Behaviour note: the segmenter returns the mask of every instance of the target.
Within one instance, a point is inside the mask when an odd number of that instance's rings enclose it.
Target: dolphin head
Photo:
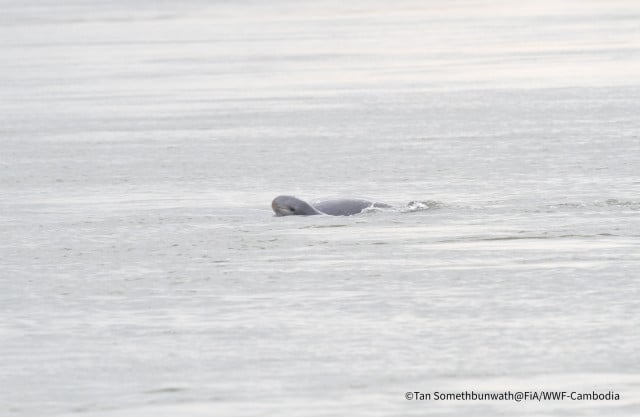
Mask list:
[[[292,196],[277,196],[272,202],[272,207],[276,215],[276,216],[299,215],[312,215],[321,214],[320,212],[304,201]]]

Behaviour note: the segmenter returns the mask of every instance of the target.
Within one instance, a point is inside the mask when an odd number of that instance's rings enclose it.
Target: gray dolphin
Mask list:
[[[275,198],[272,202],[272,207],[276,216],[299,215],[319,215],[348,216],[360,213],[367,208],[391,208],[387,204],[360,199],[335,199],[322,201],[311,204],[292,196],[286,196],[282,195]]]

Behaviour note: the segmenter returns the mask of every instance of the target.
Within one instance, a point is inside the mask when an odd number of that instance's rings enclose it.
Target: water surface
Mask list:
[[[635,1],[501,2],[484,1],[314,2],[188,2],[0,2],[1,97],[0,304],[0,405],[7,416],[318,416],[341,415],[384,416],[607,415],[634,416],[640,414],[640,292],[637,278],[640,270],[640,7]],[[310,199],[334,196],[370,197],[403,208],[411,201],[427,202],[423,210],[389,210],[350,217],[274,217],[269,202],[280,193]],[[538,390],[619,392],[620,402],[408,402],[405,391],[471,391]]]

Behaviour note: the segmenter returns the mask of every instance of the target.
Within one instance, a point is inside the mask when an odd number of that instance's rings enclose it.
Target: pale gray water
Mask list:
[[[640,415],[640,132],[640,4],[635,1],[511,2],[463,1],[253,2],[4,1],[0,1],[0,121],[2,197],[0,203],[0,414],[8,416],[499,416]],[[269,202],[280,193],[311,199],[327,196],[364,196],[403,207],[410,201],[427,201],[429,209],[386,211],[351,217],[273,217]],[[623,397],[616,402],[408,402],[405,391],[471,391],[531,390],[616,391]]]

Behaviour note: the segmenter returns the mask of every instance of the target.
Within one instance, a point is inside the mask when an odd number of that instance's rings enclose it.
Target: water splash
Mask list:
[[[416,212],[437,209],[441,208],[445,205],[441,202],[433,200],[426,200],[424,201],[410,201],[405,207],[400,210],[402,212]]]

